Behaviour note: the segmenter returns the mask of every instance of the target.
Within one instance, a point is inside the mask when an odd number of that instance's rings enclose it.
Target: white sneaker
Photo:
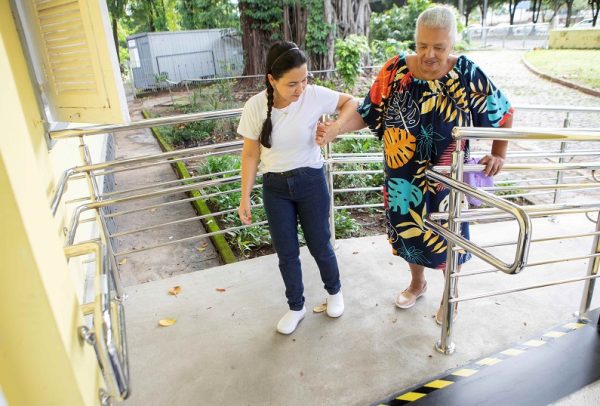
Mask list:
[[[282,334],[288,335],[294,332],[297,327],[299,323],[304,317],[306,312],[306,308],[304,307],[299,311],[289,310],[280,320],[277,325],[277,331]]]
[[[330,317],[335,318],[339,317],[343,314],[344,310],[344,304],[343,297],[341,289],[339,292],[333,295],[329,295],[327,299],[327,315]]]

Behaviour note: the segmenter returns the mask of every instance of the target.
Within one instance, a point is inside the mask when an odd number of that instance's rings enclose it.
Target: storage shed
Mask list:
[[[187,31],[143,33],[127,37],[134,87],[138,89],[154,89],[167,86],[187,80],[214,78],[241,75],[243,68],[243,53],[240,36],[233,29],[208,29]]]

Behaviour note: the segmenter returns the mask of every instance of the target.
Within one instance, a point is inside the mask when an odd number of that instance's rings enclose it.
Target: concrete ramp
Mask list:
[[[399,310],[394,305],[395,296],[407,286],[410,276],[405,261],[392,255],[384,235],[338,241],[338,253],[347,312],[340,319],[332,319],[312,312],[313,306],[323,303],[326,295],[315,264],[306,248],[302,249],[307,315],[293,335],[284,337],[275,331],[275,324],[287,309],[276,257],[272,255],[152,282],[127,288],[126,316],[131,368],[132,394],[126,405],[369,405],[422,381],[508,346],[564,321],[573,320],[573,312],[579,309],[583,282],[562,285],[460,303],[453,339],[457,347],[456,354],[448,356],[437,353],[433,346],[441,333],[433,318],[442,298],[443,272],[428,270],[428,293],[411,310]],[[584,276],[587,268],[586,261],[574,261],[526,269],[515,277],[498,273],[467,277],[460,281],[460,295],[468,295],[529,285],[546,281]],[[590,254],[591,238],[549,242],[532,246],[530,261]],[[534,221],[534,237],[591,231],[595,226],[582,215],[561,216],[558,224],[542,218]],[[472,226],[473,240],[480,244],[510,240],[515,228],[508,224],[484,224]],[[490,268],[475,258],[464,267],[463,272]],[[158,321],[167,318],[177,319],[171,327],[158,327]],[[493,253],[510,257],[511,247],[501,247]],[[168,295],[172,286],[181,286],[179,296]],[[592,309],[600,305],[599,295],[595,294]]]

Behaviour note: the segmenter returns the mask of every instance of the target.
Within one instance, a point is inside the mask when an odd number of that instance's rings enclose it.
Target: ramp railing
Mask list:
[[[555,129],[551,130],[529,129],[494,130],[461,128],[456,134],[457,139],[462,138],[492,140],[497,138],[515,140],[559,141],[565,145],[576,141],[589,143],[579,149],[564,148],[540,151],[522,151],[510,153],[503,172],[509,175],[525,172],[560,174],[533,178],[511,178],[489,188],[474,189],[460,180],[464,171],[477,171],[482,169],[482,165],[465,165],[458,154],[450,167],[437,166],[429,169],[426,174],[431,180],[445,184],[452,190],[449,213],[430,213],[425,223],[426,227],[445,237],[448,242],[449,265],[455,263],[457,250],[466,250],[491,265],[490,272],[518,273],[522,268],[540,265],[526,262],[530,244],[544,239],[532,239],[530,219],[572,213],[588,213],[600,210],[600,202],[559,203],[555,197],[553,204],[518,205],[508,200],[516,198],[527,199],[533,194],[600,189],[594,171],[600,168],[600,162],[568,162],[569,158],[591,157],[596,160],[600,153],[600,148],[592,148],[588,145],[598,140],[598,132],[594,130]],[[67,230],[67,245],[75,244],[78,225],[84,222],[95,221],[100,225],[109,260],[108,271],[111,275],[118,299],[124,299],[124,292],[120,282],[118,258],[158,248],[238,231],[250,227],[266,225],[266,221],[258,221],[248,226],[223,227],[220,231],[195,235],[117,251],[111,243],[114,238],[141,233],[149,233],[162,227],[216,218],[237,212],[237,207],[229,207],[215,213],[144,225],[128,230],[110,231],[105,222],[136,213],[149,212],[160,207],[166,207],[240,192],[239,187],[223,191],[206,193],[207,188],[224,185],[240,185],[239,169],[235,169],[169,181],[153,182],[131,188],[105,192],[100,189],[96,181],[97,177],[124,171],[142,170],[157,165],[167,165],[226,154],[240,154],[241,141],[197,147],[158,154],[98,163],[91,163],[84,136],[196,121],[235,117],[241,113],[239,109],[145,120],[122,126],[100,126],[51,132],[51,138],[58,139],[79,137],[83,165],[66,170],[58,184],[51,205],[52,212],[56,213],[70,180],[84,178],[88,181],[90,193],[86,201],[75,208]],[[335,196],[342,193],[365,192],[380,192],[380,186],[334,189],[334,178],[351,174],[371,174],[382,170],[343,170],[345,164],[362,163],[382,164],[382,152],[355,154],[335,154],[329,145],[324,152],[331,197],[331,222],[334,229],[334,213],[339,210],[382,209],[383,203],[347,204],[335,204]],[[513,261],[505,262],[488,251],[492,246],[484,246],[465,239],[454,230],[463,222],[515,220],[520,226],[514,242],[506,243],[515,247]],[[474,296],[453,297],[450,293],[460,277],[466,277],[477,273],[457,273],[455,268],[448,271],[444,299],[444,320],[441,339],[437,346],[443,353],[452,353],[454,346],[451,341],[453,307],[447,304],[479,298]],[[578,280],[588,280],[580,308],[582,321],[587,313],[593,292],[593,281],[597,276],[598,239],[600,228],[593,233],[581,233],[563,238],[593,237],[595,242],[594,252],[589,256],[572,258],[564,260],[590,260],[591,267],[586,277],[557,282],[562,283]],[[464,194],[474,195],[491,207],[463,210],[455,203]],[[202,191],[201,196],[192,196],[156,204],[150,200],[160,196],[172,196],[191,191]],[[103,210],[120,203],[135,203],[135,207],[117,212]],[[542,163],[510,163],[514,159],[544,159]],[[573,111],[600,112],[600,109],[573,107]],[[89,211],[95,214],[94,218],[82,221],[81,214]],[[523,106],[524,109],[544,110],[542,106]],[[570,171],[582,171],[586,174],[565,175]],[[569,112],[569,107],[549,107]],[[366,137],[364,135],[352,135],[344,138]],[[546,162],[550,158],[557,158],[558,162]],[[515,290],[485,295],[511,293]],[[532,289],[541,285],[519,289]],[[448,221],[448,227],[441,226]]]

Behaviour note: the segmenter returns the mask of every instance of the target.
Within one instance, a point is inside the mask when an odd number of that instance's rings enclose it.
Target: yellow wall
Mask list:
[[[91,346],[80,342],[77,335],[77,327],[83,324],[74,282],[69,274],[62,249],[63,242],[57,232],[57,221],[51,217],[48,198],[54,177],[32,84],[28,74],[8,0],[0,0],[0,76],[3,80],[0,95],[0,192],[0,299],[0,385],[10,406],[29,405],[94,405],[98,403],[99,374],[96,358]],[[79,161],[76,153],[66,151],[63,157],[72,167]]]
[[[600,49],[600,28],[594,29],[562,29],[550,31],[549,42],[549,48],[554,49]]]

